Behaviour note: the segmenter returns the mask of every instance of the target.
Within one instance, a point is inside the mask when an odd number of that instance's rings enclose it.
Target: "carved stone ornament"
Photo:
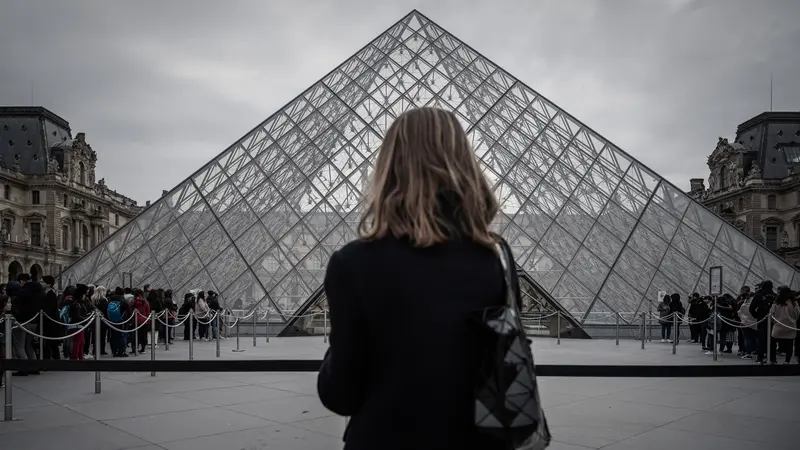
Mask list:
[[[781,248],[788,248],[789,246],[789,240],[788,233],[787,231],[783,231],[782,235],[781,244]]]
[[[26,225],[23,229],[23,243],[27,245],[30,244],[30,233],[27,226]]]
[[[60,170],[58,161],[54,158],[52,157],[48,159],[47,172],[50,173],[58,173]]]
[[[758,163],[754,161],[751,166],[749,173],[748,171],[747,179],[760,178],[762,173],[761,169]]]
[[[43,235],[43,246],[44,248],[48,248],[50,245],[49,234],[45,228]]]
[[[12,165],[12,170],[18,172],[20,172],[20,166],[19,162],[15,161]]]

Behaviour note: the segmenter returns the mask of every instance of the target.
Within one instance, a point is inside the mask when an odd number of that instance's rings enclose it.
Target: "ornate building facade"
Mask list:
[[[127,222],[141,211],[135,201],[108,188],[103,179],[95,180],[97,154],[87,142],[85,133],[77,133],[74,139],[68,122],[45,108],[39,107],[0,107],[0,180],[4,194],[0,201],[0,279],[5,280],[15,279],[19,273],[28,272],[36,279],[47,274],[57,275],[65,268]]]
[[[721,137],[707,161],[710,172],[707,188],[703,179],[692,179],[690,195],[791,263],[800,268],[800,112],[765,112],[739,125],[734,142]]]

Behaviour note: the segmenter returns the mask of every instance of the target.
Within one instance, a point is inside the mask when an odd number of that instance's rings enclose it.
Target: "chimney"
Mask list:
[[[166,190],[162,190],[161,198],[162,197],[163,197],[167,195],[168,191]]]
[[[147,202],[146,200],[146,207],[149,207],[151,203],[152,202],[148,200]]]
[[[690,192],[701,192],[705,191],[704,180],[703,178],[692,178],[694,179],[690,179]]]

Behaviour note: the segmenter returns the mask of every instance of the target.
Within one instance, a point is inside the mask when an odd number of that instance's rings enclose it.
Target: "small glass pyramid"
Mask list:
[[[619,312],[626,320],[651,307],[660,291],[681,293],[708,292],[708,267],[724,266],[724,288],[731,293],[765,279],[800,290],[800,276],[791,266],[696,202],[687,195],[418,12],[413,11],[186,180],[63,272],[62,283],[91,282],[109,286],[146,284],[173,289],[179,296],[193,287],[218,291],[225,306],[234,309],[275,308],[284,322],[311,299],[319,299],[326,264],[332,252],[356,237],[355,226],[361,212],[361,201],[383,133],[397,115],[414,106],[432,106],[455,110],[501,203],[501,212],[494,224],[514,249],[519,268],[545,289],[579,322],[608,323],[608,313]]]

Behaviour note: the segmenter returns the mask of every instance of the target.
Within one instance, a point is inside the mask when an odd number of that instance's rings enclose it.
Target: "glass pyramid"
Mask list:
[[[383,133],[397,115],[409,108],[428,105],[456,111],[502,206],[494,227],[508,239],[520,269],[546,290],[578,323],[608,322],[612,312],[620,312],[627,319],[657,300],[658,292],[708,292],[708,267],[724,266],[724,288],[731,293],[766,278],[800,290],[800,276],[790,265],[691,199],[667,181],[418,12],[413,11],[257,127],[63,272],[63,283],[92,282],[110,286],[151,284],[181,293],[196,287],[218,291],[229,309],[276,308],[284,321],[319,298],[326,264],[332,252],[356,237],[355,226],[361,211],[361,201]]]

